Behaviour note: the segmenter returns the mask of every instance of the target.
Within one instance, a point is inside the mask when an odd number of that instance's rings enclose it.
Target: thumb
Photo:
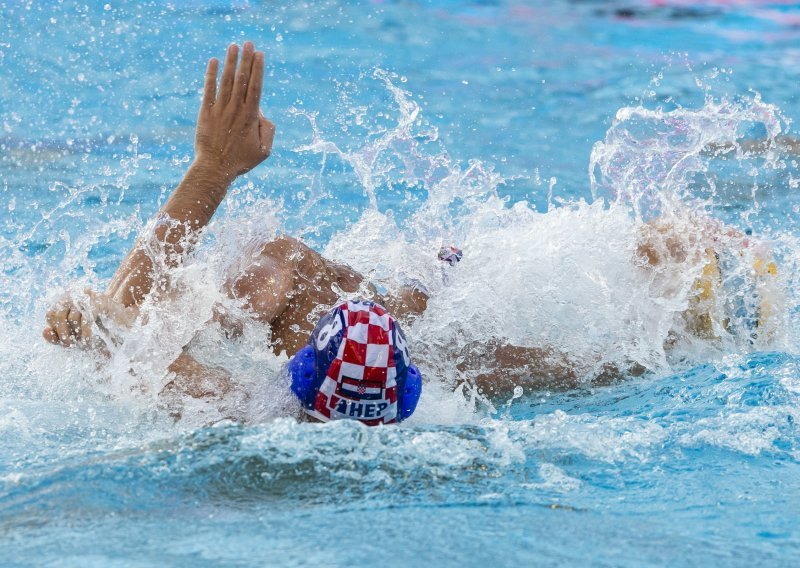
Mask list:
[[[271,154],[275,131],[275,125],[265,117],[261,111],[259,111],[259,133],[260,149],[265,155],[267,157]]]

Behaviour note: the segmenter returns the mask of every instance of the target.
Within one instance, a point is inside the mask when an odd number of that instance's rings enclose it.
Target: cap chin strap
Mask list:
[[[316,377],[316,361],[314,349],[311,345],[306,345],[289,361],[288,368],[291,378],[291,389],[306,411],[311,410],[314,406],[318,387],[314,384]],[[422,392],[422,377],[416,365],[409,365],[406,377],[402,384],[398,382],[397,421],[401,422],[411,416],[415,410]]]

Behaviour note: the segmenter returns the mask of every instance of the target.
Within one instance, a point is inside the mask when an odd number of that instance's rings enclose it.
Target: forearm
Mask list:
[[[232,387],[230,375],[223,369],[215,367],[208,367],[198,362],[184,351],[169,367],[168,371],[174,374],[174,379],[165,386],[161,393],[176,392],[180,394],[187,394],[194,398],[200,398],[221,396],[229,392]]]
[[[252,42],[245,42],[241,62],[238,66],[238,45],[229,46],[218,91],[217,84],[219,61],[214,58],[208,61],[195,139],[195,161],[156,218],[147,233],[142,235],[116,271],[105,293],[92,302],[101,301],[108,313],[124,323],[136,317],[136,310],[125,310],[139,305],[155,286],[163,287],[167,270],[181,262],[226,195],[229,185],[236,176],[246,173],[267,158],[271,151],[275,130],[274,125],[264,117],[259,108],[264,73],[264,53],[256,51]],[[48,325],[43,331],[44,338],[52,343],[68,346],[85,341],[91,333],[89,322],[94,321],[95,314],[69,299],[58,304],[47,314]]]
[[[458,370],[470,376],[476,386],[489,396],[511,395],[517,386],[532,390],[568,389],[578,386],[578,379],[572,364],[565,355],[551,348],[541,347],[519,347],[495,340],[487,342],[471,342],[463,347],[459,359]]]
[[[159,239],[173,247],[181,247],[188,232],[196,232],[202,229],[208,223],[225,196],[227,191],[235,176],[224,172],[223,168],[196,162],[189,169],[179,185],[162,208],[159,214],[178,222],[177,227],[170,230],[158,228],[157,233]],[[176,248],[176,253],[181,251]]]
[[[150,292],[158,279],[156,273],[159,267],[169,268],[177,265],[195,242],[200,232],[208,223],[224,198],[233,177],[223,172],[221,168],[195,162],[189,169],[181,182],[158,214],[158,220],[152,234],[142,235],[115,274],[107,290],[107,294],[116,301],[125,306],[139,305]]]
[[[240,69],[237,74],[238,46],[230,45],[217,92],[218,60],[209,60],[195,139],[195,161],[179,185],[161,210],[152,234],[143,235],[121,265],[108,288],[108,295],[125,306],[138,305],[148,295],[154,286],[160,285],[158,273],[179,263],[213,215],[235,177],[250,170],[269,156],[274,135],[274,125],[261,115],[259,108],[263,76],[263,52],[255,52],[252,42],[245,42]]]

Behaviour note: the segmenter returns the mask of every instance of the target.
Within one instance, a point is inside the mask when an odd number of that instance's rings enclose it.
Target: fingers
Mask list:
[[[264,52],[255,52],[252,66],[252,70],[245,100],[248,110],[252,111],[258,109],[262,91],[264,68]]]
[[[68,346],[72,344],[72,334],[67,321],[67,316],[69,312],[68,308],[66,309],[60,310],[55,313],[51,326],[57,334],[61,343]]]
[[[46,327],[43,331],[42,335],[45,340],[51,343],[55,344],[59,342],[58,336],[52,328]]]
[[[224,104],[227,103],[230,99],[233,88],[238,54],[238,46],[232,43],[228,49],[220,82],[217,100]]]
[[[81,323],[80,330],[80,337],[83,341],[87,341],[92,335],[91,331],[91,327],[89,323],[84,318]]]
[[[46,314],[47,325],[42,333],[43,338],[48,342],[68,347],[76,343],[82,344],[92,336],[90,321],[79,307],[71,300],[65,300],[58,304]]]
[[[208,63],[205,76],[204,92],[201,111],[210,108],[214,103],[216,99],[217,78],[219,63],[216,58],[211,58]]]
[[[67,321],[69,328],[71,337],[78,339],[82,338],[81,334],[82,326],[82,315],[80,311],[73,308],[68,311],[67,316]]]
[[[254,57],[254,44],[248,41],[243,44],[243,52],[231,98],[236,101],[244,101],[248,88],[251,76]]]
[[[46,318],[49,328],[49,332],[45,338],[55,343],[59,343],[67,346],[71,345],[74,339],[71,329],[68,322],[69,308],[65,306],[49,311]]]

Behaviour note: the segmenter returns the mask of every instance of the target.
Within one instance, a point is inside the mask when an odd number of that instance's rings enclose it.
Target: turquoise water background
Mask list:
[[[607,387],[527,393],[507,405],[504,399],[453,415],[451,398],[441,420],[429,405],[419,419],[397,428],[370,429],[351,423],[308,425],[272,409],[241,424],[173,424],[166,411],[79,356],[66,354],[39,339],[45,310],[60,291],[76,284],[101,287],[191,160],[194,122],[205,61],[231,43],[252,39],[267,55],[264,111],[278,126],[271,160],[235,184],[211,239],[223,243],[234,228],[268,222],[321,248],[369,211],[390,212],[401,226],[441,192],[447,174],[477,168],[479,192],[540,214],[593,198],[589,176],[591,148],[617,126],[619,109],[698,109],[702,117],[715,113],[708,99],[738,101],[743,133],[758,137],[762,127],[743,116],[758,93],[790,135],[800,111],[800,7],[788,2],[576,1],[540,2],[311,2],[174,2],[0,2],[0,318],[0,566],[503,565],[659,565],[794,566],[800,559],[800,535],[796,521],[800,497],[800,379],[794,302],[787,303],[786,339],[766,352],[732,347]],[[797,162],[785,155],[781,166],[709,162],[704,172],[719,182],[708,207],[712,216],[775,241],[786,288],[793,291],[798,234]],[[352,158],[377,154],[385,133],[395,134],[389,156],[363,175]],[[456,199],[445,204],[453,219],[471,218]],[[709,197],[703,180],[686,188],[687,196]],[[315,134],[337,148],[324,155],[314,146]],[[210,246],[202,250],[210,265],[219,260]],[[514,241],[514,223],[502,234]]]

